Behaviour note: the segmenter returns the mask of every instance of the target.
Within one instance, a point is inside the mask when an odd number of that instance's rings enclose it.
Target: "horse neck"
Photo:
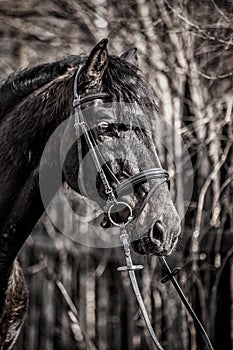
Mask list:
[[[6,277],[17,254],[38,220],[44,211],[44,207],[40,196],[39,183],[39,164],[43,150],[48,139],[52,133],[60,123],[64,119],[68,117],[72,107],[72,74],[68,73],[65,77],[60,77],[49,86],[45,87],[31,95],[7,115],[0,126],[0,167],[2,171],[0,182],[1,199],[0,204],[1,219],[0,224],[0,275]],[[59,184],[53,183],[54,189],[53,193],[55,194]],[[55,168],[58,164],[52,164]]]

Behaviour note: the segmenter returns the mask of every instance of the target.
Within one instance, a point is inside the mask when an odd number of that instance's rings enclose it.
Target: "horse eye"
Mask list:
[[[101,132],[105,132],[109,127],[109,123],[103,121],[103,122],[98,123],[98,128]]]

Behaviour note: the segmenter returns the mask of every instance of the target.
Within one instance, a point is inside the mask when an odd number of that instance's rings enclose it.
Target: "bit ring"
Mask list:
[[[111,223],[116,226],[120,227],[121,225],[122,224],[127,225],[131,220],[132,222],[133,216],[133,214],[131,206],[127,203],[126,202],[118,201],[110,205],[110,207],[108,209],[108,217]],[[111,214],[112,208],[118,205],[120,205],[118,204],[123,205],[129,209],[130,213],[128,217],[126,222],[124,222],[118,223],[113,220],[111,216]]]

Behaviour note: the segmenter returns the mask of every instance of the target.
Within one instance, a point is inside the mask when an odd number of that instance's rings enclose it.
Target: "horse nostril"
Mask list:
[[[157,240],[161,242],[163,242],[165,237],[165,230],[161,222],[161,221],[157,220],[159,221],[156,221],[152,228],[151,233],[151,238]]]

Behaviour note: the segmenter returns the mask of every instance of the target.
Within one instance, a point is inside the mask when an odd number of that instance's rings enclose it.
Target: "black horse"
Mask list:
[[[78,81],[78,87],[81,97],[94,93],[105,92],[111,97],[111,102],[128,103],[133,106],[139,105],[141,111],[151,110],[151,114],[134,113],[133,109],[127,116],[120,114],[108,115],[104,120],[99,118],[99,109],[105,110],[104,100],[96,100],[86,105],[92,105],[95,111],[92,128],[96,143],[104,145],[109,157],[108,166],[118,179],[124,179],[134,175],[142,170],[138,160],[143,158],[146,167],[161,167],[156,153],[151,131],[153,127],[154,115],[157,111],[154,93],[137,66],[136,48],[129,50],[118,57],[107,54],[107,40],[102,40],[88,55],[72,56],[58,62],[42,65],[22,72],[7,79],[0,89],[0,166],[1,170],[0,187],[1,194],[0,207],[1,212],[0,221],[1,228],[0,243],[0,349],[11,349],[19,334],[26,313],[28,295],[21,269],[16,259],[17,254],[45,209],[40,195],[39,180],[39,166],[44,147],[54,130],[73,113],[73,87],[76,71],[82,66]],[[134,250],[141,254],[169,255],[176,244],[180,231],[179,218],[171,200],[167,183],[163,183],[151,197],[140,216],[137,224],[138,234],[133,243]],[[64,167],[63,180],[79,193],[79,186],[74,175],[79,167],[79,160],[73,146],[68,155]],[[124,197],[124,201],[129,202],[135,214],[149,190],[150,182],[135,187],[134,195]],[[127,155],[126,160],[114,157],[117,141],[120,137],[122,141],[122,156]],[[51,186],[48,201],[52,199],[60,184],[55,182]],[[153,156],[152,164],[146,164],[147,152],[152,152]],[[134,147],[134,141],[146,145],[139,150]],[[110,223],[105,218],[101,224],[103,228],[109,227]],[[56,161],[49,165],[56,170]],[[140,126],[142,121],[149,133]],[[100,185],[99,192],[104,197],[103,190]],[[87,147],[82,140],[84,153]],[[88,178],[88,168],[84,176]]]

